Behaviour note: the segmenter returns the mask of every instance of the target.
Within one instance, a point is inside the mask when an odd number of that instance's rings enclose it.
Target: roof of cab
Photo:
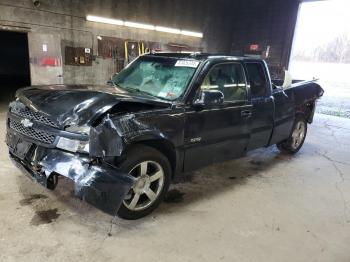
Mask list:
[[[215,59],[234,60],[250,60],[248,61],[255,60],[263,60],[258,58],[243,56],[234,56],[223,54],[199,53],[201,52],[188,52],[184,53],[176,52],[155,52],[157,53],[153,53],[145,54],[145,56],[156,56],[160,57],[181,58],[186,58],[200,60],[205,60],[210,59],[217,60]]]

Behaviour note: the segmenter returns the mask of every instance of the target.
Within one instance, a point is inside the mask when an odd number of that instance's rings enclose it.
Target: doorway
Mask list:
[[[302,3],[300,7],[293,46],[289,69],[294,79],[307,80],[314,78],[318,78],[320,84],[325,91],[324,95],[317,105],[317,112],[342,117],[350,118],[350,80],[349,76],[350,68],[350,18],[349,14],[350,6],[350,1],[342,0],[334,0],[332,1],[315,1]]]
[[[30,80],[29,52],[28,47],[28,38],[26,33],[19,32],[5,31],[0,31],[0,40],[1,38],[0,47],[0,93],[1,91],[0,100],[0,107],[7,106],[8,101],[13,101],[16,90],[19,88],[30,85],[31,81]]]

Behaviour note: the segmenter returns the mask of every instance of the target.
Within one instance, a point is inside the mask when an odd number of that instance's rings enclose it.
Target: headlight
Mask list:
[[[56,147],[62,149],[72,152],[89,153],[89,141],[84,141],[69,139],[68,138],[60,137]]]
[[[65,131],[76,133],[89,135],[90,129],[90,127],[88,126],[70,126],[66,128],[65,127]]]

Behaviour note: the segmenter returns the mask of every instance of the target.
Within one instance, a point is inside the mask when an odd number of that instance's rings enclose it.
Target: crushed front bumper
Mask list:
[[[18,168],[20,168],[25,174],[45,187],[53,189],[58,175],[64,176],[74,181],[75,189],[75,195],[83,200],[109,214],[115,215],[127,194],[134,183],[134,178],[122,172],[115,167],[103,161],[96,161],[84,155],[71,153],[56,149],[42,147],[31,143],[29,145],[24,142],[25,146],[17,142],[16,147],[10,146],[14,141],[8,141],[15,138],[8,134],[7,139],[7,143],[9,146],[10,157]]]

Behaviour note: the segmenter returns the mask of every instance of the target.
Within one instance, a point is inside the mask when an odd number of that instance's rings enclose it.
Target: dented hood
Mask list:
[[[116,105],[121,101],[127,101],[150,104],[169,104],[165,101],[147,96],[127,92],[127,91],[106,85],[101,86],[83,85],[51,85],[47,86],[34,86],[18,90],[16,96],[21,102],[33,110],[44,114],[53,121],[57,122],[60,126],[75,125],[88,125]]]

